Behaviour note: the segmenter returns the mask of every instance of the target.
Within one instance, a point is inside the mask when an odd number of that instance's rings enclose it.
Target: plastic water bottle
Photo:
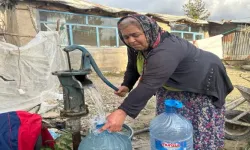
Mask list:
[[[150,134],[151,150],[193,150],[193,128],[191,123],[185,118],[179,114],[178,114],[176,110],[180,108],[184,105],[180,102],[176,100],[165,100],[165,112],[155,117],[150,123]]]
[[[111,133],[107,131],[104,131],[100,133],[92,132],[83,139],[80,144],[78,150],[132,150],[132,145],[131,141],[128,136],[117,132],[113,132]],[[99,125],[98,124],[97,129],[101,127],[103,125]]]

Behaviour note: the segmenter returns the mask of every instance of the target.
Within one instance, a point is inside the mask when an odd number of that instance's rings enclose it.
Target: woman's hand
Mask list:
[[[117,132],[121,130],[127,115],[123,110],[119,109],[113,112],[109,115],[107,116],[105,125],[100,129],[101,132],[105,130],[107,130],[111,132]]]
[[[114,92],[115,94],[121,97],[125,97],[128,92],[129,92],[129,88],[126,86],[121,86],[118,88],[119,90]]]

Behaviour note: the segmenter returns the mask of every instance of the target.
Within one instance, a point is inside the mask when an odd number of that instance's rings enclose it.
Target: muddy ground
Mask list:
[[[105,85],[96,75],[91,75],[90,77],[94,83],[94,84],[100,93],[103,100],[103,105],[107,113],[111,112],[116,109],[123,100],[123,98],[121,98],[112,93],[115,92],[110,88]],[[136,131],[143,129],[149,126],[149,123],[155,115],[155,97],[152,97],[145,108],[144,108],[136,119],[132,119],[128,117],[127,118],[125,123],[129,125]],[[250,72],[245,71],[238,69],[236,69],[231,67],[227,67],[228,74],[234,85],[242,85],[248,87],[250,87],[250,82],[239,76],[247,77],[249,80]],[[146,150],[149,149],[149,136],[147,132],[134,136],[133,141],[133,145],[134,149],[142,150]],[[225,149],[228,150],[239,150],[246,146],[246,142],[244,141],[232,141],[226,140]],[[116,73],[118,74],[105,74],[106,78],[116,86],[119,86],[122,81],[123,77],[124,76],[120,73]],[[234,91],[227,96],[227,102],[228,102],[236,98],[241,96],[240,92],[236,89],[234,89]],[[89,117],[90,117],[92,116],[90,115],[95,113],[95,109],[91,100],[86,100],[89,105],[90,109],[90,113]],[[88,125],[86,121],[87,121],[88,116],[83,123],[83,129],[86,129]],[[239,108],[245,110],[247,107],[247,105],[242,105],[244,106]]]

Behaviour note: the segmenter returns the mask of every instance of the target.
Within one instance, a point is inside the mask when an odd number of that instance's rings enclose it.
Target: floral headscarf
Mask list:
[[[161,33],[165,32],[159,27],[159,26],[154,19],[151,18],[147,16],[138,14],[132,14],[134,15],[129,15],[124,17],[119,20],[117,24],[119,29],[119,25],[123,19],[130,17],[133,18],[139,22],[143,30],[149,44],[149,49],[155,48],[160,42]],[[122,36],[120,31],[119,30],[119,35],[122,41],[125,43]]]

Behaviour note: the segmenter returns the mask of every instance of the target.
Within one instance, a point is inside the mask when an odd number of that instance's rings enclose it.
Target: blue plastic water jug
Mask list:
[[[92,132],[87,135],[81,142],[79,146],[78,150],[132,150],[132,145],[131,141],[127,135],[117,132],[113,132],[103,131],[102,133],[98,133]],[[98,124],[97,129],[101,127],[103,125],[99,125]]]
[[[180,102],[176,100],[165,100],[165,112],[155,117],[150,123],[150,138],[151,150],[193,150],[193,128],[191,123],[185,118],[184,117],[177,113],[177,109],[182,108],[183,104]]]

